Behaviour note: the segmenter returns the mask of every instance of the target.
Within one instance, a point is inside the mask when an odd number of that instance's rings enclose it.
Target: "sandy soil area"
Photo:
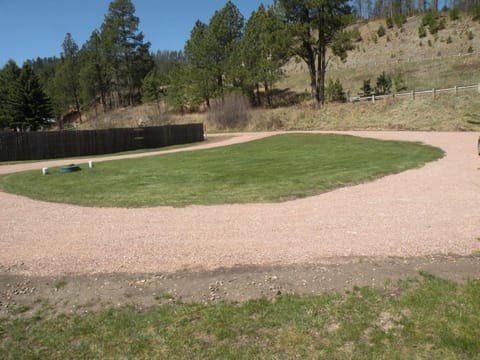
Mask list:
[[[0,265],[11,273],[29,275],[49,275],[105,273],[153,273],[186,270],[209,270],[249,265],[262,266],[326,263],[345,257],[413,257],[435,255],[469,255],[480,251],[480,159],[476,153],[478,133],[396,132],[356,132],[351,134],[376,138],[419,141],[440,147],[446,151],[446,157],[421,168],[382,178],[370,183],[341,189],[310,198],[281,203],[211,206],[194,206],[185,208],[103,209],[48,203],[0,192]],[[49,162],[0,166],[1,173],[59,165],[72,162],[67,160],[58,160]],[[269,135],[265,133],[237,134],[221,142],[198,145],[198,149],[247,141]],[[130,157],[153,155],[149,153],[128,155]],[[97,163],[109,158],[96,158]]]

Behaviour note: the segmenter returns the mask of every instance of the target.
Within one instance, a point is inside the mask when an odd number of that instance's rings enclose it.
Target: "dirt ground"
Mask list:
[[[215,303],[223,301],[243,301],[260,298],[272,299],[281,294],[317,294],[330,290],[342,292],[350,290],[355,286],[391,289],[397,280],[415,277],[422,271],[447,279],[460,282],[468,279],[480,277],[480,254],[471,256],[434,256],[410,258],[343,258],[331,259],[320,264],[291,265],[287,266],[245,266],[198,272],[182,271],[171,273],[139,274],[120,273],[37,277],[33,276],[16,275],[18,269],[8,268],[0,268],[0,316],[14,315],[31,317],[46,306],[52,316],[59,314],[79,314],[106,308],[130,305],[140,310],[175,301],[203,303]]]

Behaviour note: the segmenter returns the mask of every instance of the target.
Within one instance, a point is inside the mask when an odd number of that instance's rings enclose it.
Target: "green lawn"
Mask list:
[[[267,359],[478,359],[480,355],[480,280],[473,280],[460,285],[422,273],[420,278],[392,284],[382,291],[368,288],[355,288],[348,294],[329,293],[309,296],[282,295],[273,300],[253,300],[243,303],[224,303],[209,305],[175,303],[159,305],[149,310],[141,312],[129,307],[79,315],[52,315],[52,310],[42,310],[29,319],[12,315],[0,320],[0,358],[7,359]]]
[[[42,200],[100,207],[142,207],[166,205],[175,206],[185,206],[193,204],[214,204],[283,201],[319,194],[343,186],[357,184],[383,176],[419,166],[443,156],[443,151],[437,148],[414,143],[368,139],[338,135],[302,134],[290,134],[276,136],[248,143],[201,151],[188,152],[138,159],[122,160],[100,163],[92,170],[85,166],[81,172],[61,174],[58,169],[51,169],[51,176],[41,176],[40,170],[7,175],[0,177],[0,189]]]

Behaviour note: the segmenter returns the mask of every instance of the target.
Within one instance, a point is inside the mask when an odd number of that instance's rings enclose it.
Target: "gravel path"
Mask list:
[[[446,157],[421,168],[382,178],[370,183],[341,189],[309,198],[282,203],[211,206],[193,206],[185,208],[101,209],[42,202],[0,192],[0,265],[14,268],[16,272],[32,275],[46,275],[119,272],[132,273],[186,270],[207,270],[238,265],[282,265],[321,262],[354,256],[394,256],[407,257],[448,254],[467,255],[480,250],[480,160],[476,153],[477,133],[399,132],[356,132],[351,134],[376,138],[420,141],[443,148],[447,153]],[[69,162],[64,160],[43,163],[0,166],[0,173],[60,165]],[[222,142],[201,145],[197,147],[216,146],[250,140],[270,135],[266,133],[238,134]],[[129,157],[153,155],[149,153],[129,155]],[[97,158],[97,163],[108,158]]]

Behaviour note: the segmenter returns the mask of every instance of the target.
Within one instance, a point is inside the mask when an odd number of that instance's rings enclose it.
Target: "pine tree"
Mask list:
[[[219,73],[218,64],[215,57],[215,44],[208,25],[198,20],[191,32],[190,38],[186,43],[184,51],[186,57],[187,63],[183,68],[183,72],[177,72],[177,76],[181,74],[186,82],[187,91],[190,95],[192,105],[203,102],[209,107],[210,101],[219,91],[218,76]]]
[[[106,62],[109,69],[109,73],[115,94],[117,105],[123,104],[132,105],[136,103],[136,96],[140,91],[142,81],[145,76],[153,67],[153,61],[149,53],[150,42],[144,43],[144,35],[139,29],[139,19],[135,14],[135,8],[131,0],[115,0],[110,3],[108,13],[105,18],[101,28],[101,36]]]
[[[57,118],[60,118],[67,113],[71,112],[72,108],[81,117],[81,109],[80,86],[79,75],[80,71],[79,48],[70,33],[67,33],[62,46],[63,50],[60,61],[56,67],[54,82],[54,91],[55,95],[54,100],[54,107]]]
[[[102,107],[103,111],[107,111],[107,102],[109,90],[109,82],[108,69],[104,52],[103,52],[101,35],[98,30],[94,30],[89,39],[84,45],[81,50],[82,66],[80,73],[81,97],[83,102],[89,107],[96,107],[99,102]]]
[[[10,60],[3,68],[0,72],[0,128],[8,128],[17,116],[16,114],[17,110],[13,105],[13,95],[17,88],[21,70],[17,65],[15,61]]]
[[[292,35],[298,40],[291,50],[307,64],[310,76],[312,97],[315,107],[319,107],[325,101],[325,76],[328,63],[327,54],[327,48],[331,47],[334,55],[339,56],[342,60],[346,58],[348,50],[353,48],[350,37],[344,30],[351,20],[351,8],[347,0],[279,0],[278,5],[285,21],[290,27]]]
[[[217,89],[222,96],[225,88],[224,79],[227,78],[233,85],[236,81],[234,67],[239,64],[235,61],[239,57],[235,57],[237,48],[243,34],[244,22],[244,18],[237,7],[229,0],[222,9],[215,12],[208,26],[210,35],[213,42],[213,56],[214,66],[216,73]]]
[[[52,114],[50,103],[41,86],[38,78],[33,71],[32,67],[26,62],[18,74],[18,78],[10,81],[8,88],[8,95],[4,103],[6,115],[4,119],[8,121],[8,126],[13,129],[17,129],[21,131],[30,130],[37,130],[43,125],[47,124],[48,119],[51,118]],[[12,65],[12,69],[17,73],[16,69]]]
[[[165,90],[162,86],[161,78],[155,69],[148,73],[145,77],[143,81],[142,88],[142,102],[146,103],[150,102],[154,102],[157,109],[158,115],[160,115],[160,103],[162,99],[165,95]]]
[[[285,64],[288,59],[288,51],[291,40],[285,26],[272,7],[266,10],[261,4],[257,11],[253,13],[246,24],[244,36],[242,42],[242,68],[245,73],[245,86],[251,97],[254,98],[256,103],[260,105],[261,101],[259,91],[260,86],[264,87],[266,97],[268,105],[272,106],[271,91],[274,82],[282,75],[281,67]],[[253,91],[256,91],[256,96],[253,96]]]

